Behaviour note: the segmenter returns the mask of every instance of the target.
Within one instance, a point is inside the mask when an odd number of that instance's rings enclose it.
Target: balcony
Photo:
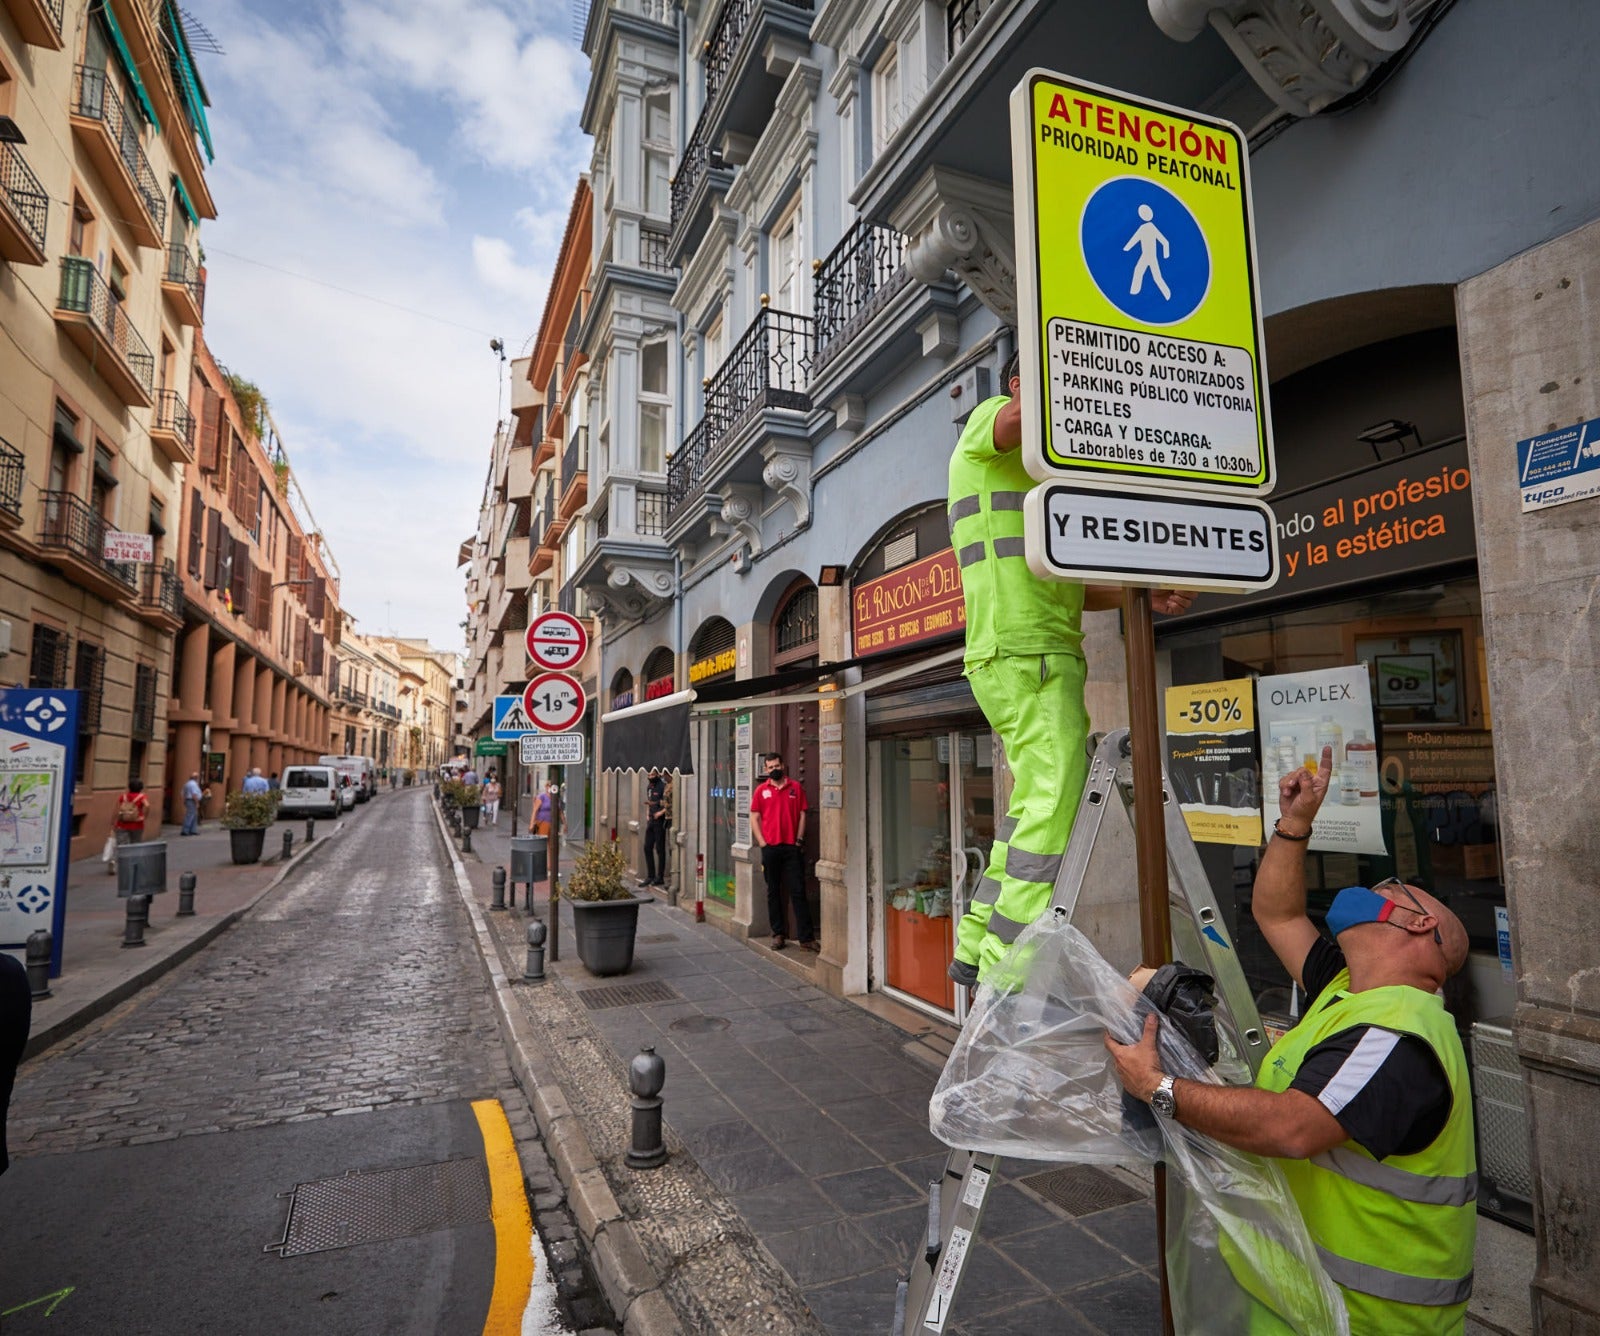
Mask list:
[[[157,394],[151,421],[150,434],[152,443],[169,463],[189,464],[194,461],[194,437],[195,421],[184,399],[176,390],[162,389]]]
[[[159,564],[149,563],[143,565],[139,573],[139,595],[134,610],[141,619],[168,630],[177,630],[182,624],[182,590],[180,577],[173,562],[169,559]]]
[[[950,0],[946,7],[945,46],[947,59],[953,57],[973,32],[984,15],[997,4],[997,0]]]
[[[199,327],[203,322],[205,282],[197,262],[183,245],[170,242],[167,248],[167,262],[161,285],[164,298],[168,301],[180,325]]]
[[[706,124],[709,144],[730,150],[733,143],[754,144],[770,118],[780,89],[795,62],[809,54],[813,5],[806,0],[780,4],[777,0],[726,0],[704,50]]]
[[[0,438],[0,526],[13,527],[21,523],[21,501],[25,477],[25,455]]]
[[[817,366],[827,363],[910,279],[904,266],[905,238],[893,229],[862,220],[855,223],[828,257],[817,266],[814,281],[814,310]]]
[[[114,83],[108,78],[106,70],[82,65],[75,67],[71,116],[72,131],[100,174],[116,204],[118,213],[137,244],[154,248],[162,247],[166,216],[165,195],[141,145],[138,119],[125,105]]]
[[[44,265],[46,258],[46,240],[49,197],[42,185],[22,157],[16,145],[0,142],[0,257],[17,264]]]
[[[638,534],[645,537],[661,537],[665,532],[667,513],[667,499],[666,494],[642,491],[635,494],[635,527]]]
[[[100,274],[86,257],[67,256],[62,258],[60,291],[54,319],[123,402],[129,406],[150,407],[153,402],[154,357]]]
[[[563,520],[568,520],[587,503],[588,428],[577,428],[563,453],[561,477],[561,492],[557,515]]]
[[[110,561],[103,556],[105,536],[112,526],[83,499],[69,492],[44,490],[40,493],[41,515],[38,543],[43,560],[58,563],[71,580],[108,599],[121,599],[133,594],[138,586],[134,564]]]
[[[733,178],[733,172],[719,152],[711,149],[708,128],[709,105],[702,113],[684,149],[671,184],[671,234],[668,249],[668,259],[675,264],[697,245],[710,219],[712,192],[725,193]]]
[[[706,387],[704,417],[669,463],[667,502],[670,525],[688,498],[702,489],[726,442],[759,413],[773,408],[806,412],[812,407],[807,387],[813,357],[814,321],[808,316],[764,308]]]
[[[64,46],[63,33],[64,0],[4,0],[4,7],[11,17],[22,40],[27,44],[58,51]]]

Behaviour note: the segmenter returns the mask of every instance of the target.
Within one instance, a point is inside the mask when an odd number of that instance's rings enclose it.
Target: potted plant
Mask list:
[[[571,902],[578,957],[591,974],[602,976],[624,973],[631,967],[636,937],[639,906],[655,897],[635,895],[626,885],[627,866],[620,846],[614,842],[585,844],[560,892]]]
[[[278,795],[272,791],[249,794],[235,791],[227,794],[221,825],[230,832],[232,859],[233,864],[251,864],[259,862],[263,851],[266,829],[277,817]]]
[[[459,808],[463,826],[468,829],[476,829],[479,824],[482,790],[482,786],[458,783],[456,801]]]

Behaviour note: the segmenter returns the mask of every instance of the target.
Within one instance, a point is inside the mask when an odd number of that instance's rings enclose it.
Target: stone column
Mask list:
[[[251,722],[256,731],[251,743],[251,765],[262,769],[264,775],[276,767],[270,766],[271,726],[270,726],[273,674],[271,668],[264,662],[257,660],[255,666],[254,697]]]
[[[1524,512],[1516,441],[1600,416],[1595,370],[1595,329],[1600,326],[1600,223],[1590,223],[1461,284],[1456,294],[1493,731],[1500,837],[1516,975],[1515,1045],[1524,1070],[1531,1136],[1537,1263],[1533,1286],[1533,1329],[1552,1333],[1600,1330],[1600,1291],[1594,1283],[1596,1247],[1600,1242],[1600,1160],[1591,1149],[1600,1132],[1600,978],[1594,944],[1600,937],[1600,903],[1593,891],[1600,839],[1592,802],[1600,765],[1596,744],[1596,665],[1600,660],[1596,591],[1600,578],[1600,497]]]
[[[179,677],[175,693],[177,703],[185,713],[197,714],[205,709],[206,668],[210,630],[208,625],[201,623],[187,627],[182,637]]]
[[[251,765],[253,733],[255,658],[248,650],[236,653],[232,710],[235,722],[235,729],[231,747],[230,774],[230,787],[237,788],[249,772]]]
[[[846,864],[848,847],[845,811],[855,802],[865,804],[865,793],[847,795],[842,781],[846,710],[844,701],[824,698],[819,705],[818,765],[825,780],[837,768],[842,783],[834,787],[819,782],[818,809],[811,818],[818,822],[819,848],[815,869],[820,891],[819,957],[816,974],[818,985],[842,996],[853,947],[850,896]],[[849,658],[850,604],[847,586],[818,587],[819,657],[824,664]],[[830,806],[826,799],[834,788],[840,794],[841,806]]]
[[[202,771],[204,730],[206,719],[206,672],[209,649],[209,626],[201,623],[187,628],[181,638],[178,678],[174,700],[169,708],[169,727],[172,735],[175,771],[168,779],[171,809],[168,818],[181,822],[183,814],[182,788],[190,775]]]
[[[281,774],[289,762],[286,750],[286,738],[284,721],[287,684],[285,678],[272,671],[271,698],[269,724],[271,739],[269,750],[269,768]]]
[[[223,640],[212,653],[211,679],[208,706],[211,721],[210,752],[229,755],[222,780],[216,783],[205,777],[213,796],[203,807],[204,816],[211,817],[220,816],[226,790],[230,783],[238,783],[243,778],[232,772],[231,745],[236,718],[233,713],[234,678],[237,659],[235,643]]]

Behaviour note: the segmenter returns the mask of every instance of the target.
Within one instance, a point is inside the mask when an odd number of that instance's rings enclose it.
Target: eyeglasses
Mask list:
[[[1426,917],[1430,912],[1422,906],[1408,884],[1398,877],[1392,876],[1384,879],[1370,888],[1374,892],[1392,900],[1394,897],[1385,893],[1392,889],[1397,889],[1411,901],[1411,905],[1398,905],[1399,908],[1411,909]],[[1433,938],[1436,944],[1442,948],[1442,936],[1437,925],[1433,931]]]

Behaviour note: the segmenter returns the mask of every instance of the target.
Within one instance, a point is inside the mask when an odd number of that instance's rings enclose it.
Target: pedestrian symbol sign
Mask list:
[[[528,734],[534,734],[541,731],[526,712],[521,695],[497,695],[493,702],[492,737],[497,740],[512,741]]]
[[[1014,90],[1011,101],[1018,256],[1018,317],[1023,386],[1034,409],[1023,413],[1023,456],[1030,474],[1042,480],[1094,477],[1136,484],[1138,480],[1237,494],[1270,492],[1274,471],[1244,135],[1232,124],[1035,69]]]

